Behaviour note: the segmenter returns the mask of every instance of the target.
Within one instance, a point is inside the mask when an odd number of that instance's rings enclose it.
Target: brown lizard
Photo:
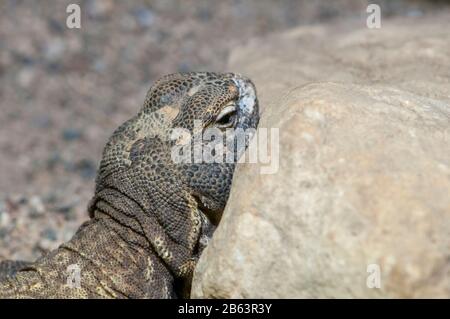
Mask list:
[[[0,262],[0,298],[163,298],[188,297],[193,271],[200,254],[214,230],[226,204],[236,163],[248,144],[251,134],[244,134],[244,143],[238,143],[240,129],[255,129],[259,121],[258,105],[255,88],[250,80],[240,75],[230,73],[222,74],[205,72],[170,74],[157,81],[148,92],[143,106],[137,115],[124,123],[114,132],[105,147],[97,175],[95,193],[88,207],[90,220],[82,224],[71,240],[32,263],[6,261]],[[195,157],[197,146],[215,156],[220,149],[234,149],[232,161],[206,162]],[[220,133],[227,132],[227,139],[201,138],[208,129]],[[191,148],[192,141],[199,142]]]

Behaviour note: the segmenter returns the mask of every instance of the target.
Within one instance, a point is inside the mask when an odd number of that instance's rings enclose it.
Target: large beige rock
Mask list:
[[[195,272],[192,291],[192,297],[251,297],[255,298],[312,297],[450,297],[450,34],[448,30],[449,15],[430,19],[384,22],[381,30],[358,29],[340,26],[301,28],[266,39],[255,40],[245,47],[236,50],[231,58],[230,69],[249,75],[256,83],[260,95],[262,112],[260,128],[279,128],[279,170],[274,174],[260,174],[265,164],[244,164],[237,169],[230,199],[219,227],[200,260]],[[379,266],[381,288],[370,288],[376,281]]]

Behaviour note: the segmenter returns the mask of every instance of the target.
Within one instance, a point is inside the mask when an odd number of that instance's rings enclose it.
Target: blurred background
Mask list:
[[[279,0],[228,0],[222,1],[164,0],[133,0],[129,1],[97,0],[76,1],[72,0],[0,0],[0,259],[33,259],[70,238],[81,222],[87,219],[86,206],[93,193],[96,170],[104,144],[115,128],[138,111],[152,82],[164,74],[183,71],[240,71],[226,69],[228,57],[233,48],[261,36],[297,26],[367,18],[366,8],[369,3],[378,3],[382,9],[382,20],[402,16],[410,19],[432,14],[450,5],[450,1],[400,0],[371,1],[359,0]],[[66,8],[71,2],[81,6],[81,29],[67,29],[66,24]]]

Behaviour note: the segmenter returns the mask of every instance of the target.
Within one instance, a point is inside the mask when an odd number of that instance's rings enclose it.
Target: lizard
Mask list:
[[[33,262],[0,261],[0,298],[188,298],[195,264],[207,244],[219,222],[228,198],[235,168],[239,158],[246,149],[259,121],[259,110],[255,87],[250,79],[235,73],[189,72],[166,75],[155,82],[148,91],[143,105],[139,112],[116,129],[104,148],[96,178],[94,195],[88,205],[89,220],[82,224],[70,240]],[[199,161],[195,156],[195,147],[201,147],[217,156],[217,150],[233,150],[231,160]],[[202,138],[207,130],[223,134],[227,137],[221,140],[216,137],[208,139]],[[237,143],[241,131],[250,132],[244,135],[243,143]]]

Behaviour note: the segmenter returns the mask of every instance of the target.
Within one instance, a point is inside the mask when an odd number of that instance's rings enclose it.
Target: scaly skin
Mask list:
[[[170,74],[156,82],[148,92],[142,109],[137,115],[120,126],[114,133],[105,147],[97,176],[95,194],[89,205],[90,220],[82,225],[70,241],[32,263],[0,262],[0,298],[163,298],[188,297],[193,270],[201,252],[211,236],[224,208],[229,193],[236,160],[249,144],[246,137],[244,147],[239,148],[233,162],[225,163],[176,163],[172,157],[173,147],[184,147],[188,141],[180,135],[173,136],[174,128],[188,129],[197,138],[206,128],[214,128],[224,132],[227,128],[255,129],[259,120],[257,99],[253,84],[247,79],[236,74],[199,73]],[[209,140],[200,142],[203,147],[212,147],[213,143]],[[74,269],[79,270],[79,284],[73,277]],[[201,120],[200,130],[194,126],[194,120]],[[230,107],[236,110],[227,114]]]

